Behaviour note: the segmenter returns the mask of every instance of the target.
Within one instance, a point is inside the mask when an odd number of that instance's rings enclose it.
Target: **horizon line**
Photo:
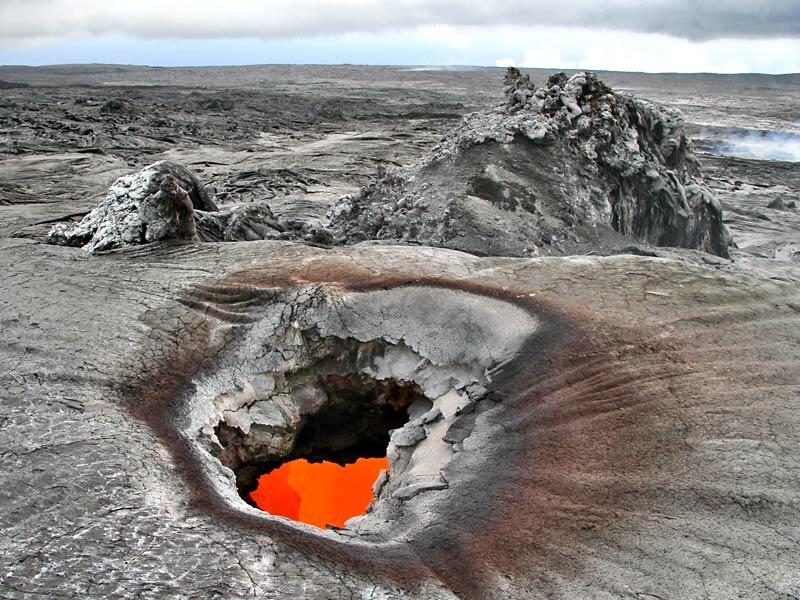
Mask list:
[[[76,63],[28,64],[0,64],[0,69],[11,68],[22,68],[37,69],[42,68],[87,66],[140,68],[145,69],[207,69],[248,68],[286,66],[307,67],[350,67],[373,68],[435,69],[474,70],[480,69],[503,70],[508,67],[493,65],[444,64],[398,64],[338,63],[263,63],[212,65],[174,65],[170,66],[124,63],[82,62]],[[780,77],[796,75],[800,75],[800,72],[769,73],[750,71],[731,73],[724,73],[705,71],[690,72],[686,71],[647,71],[549,67],[525,67],[514,65],[521,70],[528,70],[576,72],[619,73],[651,75],[701,75],[734,76],[753,75],[769,77]]]

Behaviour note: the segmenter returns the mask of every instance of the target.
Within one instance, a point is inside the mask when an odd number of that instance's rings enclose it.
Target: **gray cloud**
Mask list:
[[[623,11],[619,14],[603,16],[602,9],[596,9],[596,17],[609,27],[615,20],[626,29],[651,33],[659,33],[696,40],[704,40],[725,37],[765,38],[786,37],[800,37],[800,0],[672,0],[653,3],[639,10]]]
[[[800,0],[610,0],[605,2],[583,0],[555,3],[551,0],[476,0],[467,3],[450,0],[344,0],[334,3],[321,0],[138,0],[127,2],[80,0],[0,0],[0,40],[10,43],[33,39],[122,34],[143,38],[241,38],[280,39],[361,32],[375,33],[427,25],[478,26],[493,25],[586,27],[663,34],[689,39],[800,37]]]

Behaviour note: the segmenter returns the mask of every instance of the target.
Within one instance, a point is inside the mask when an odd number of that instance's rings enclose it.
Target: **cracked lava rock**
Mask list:
[[[534,90],[530,78],[512,67],[505,76],[506,103],[468,115],[460,126],[447,134],[442,142],[412,167],[386,176],[332,207],[330,224],[339,243],[349,244],[372,239],[446,247],[481,255],[524,256],[575,254],[638,242],[698,249],[726,257],[731,236],[722,221],[721,207],[703,182],[698,163],[679,111],[613,91],[592,73],[552,76],[546,85]]]
[[[91,253],[167,240],[204,241],[247,241],[259,239],[284,239],[293,237],[278,223],[267,205],[261,204],[240,206],[220,211],[209,193],[192,172],[182,165],[166,161],[159,161],[135,173],[121,177],[112,185],[104,201],[74,226],[63,223],[56,224],[49,232],[46,240],[52,244],[82,247]]]

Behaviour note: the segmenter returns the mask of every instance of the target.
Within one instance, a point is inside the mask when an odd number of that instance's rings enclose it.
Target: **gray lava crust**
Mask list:
[[[663,246],[695,248],[727,258],[731,237],[722,220],[722,209],[702,180],[701,171],[679,111],[613,91],[592,73],[552,76],[546,86],[534,89],[529,77],[512,70],[506,77],[506,103],[466,116],[463,123],[409,170],[390,174],[332,207],[331,224],[337,242],[348,244],[369,240],[381,240],[446,247],[481,255],[524,256],[577,254],[618,243],[620,238]]]

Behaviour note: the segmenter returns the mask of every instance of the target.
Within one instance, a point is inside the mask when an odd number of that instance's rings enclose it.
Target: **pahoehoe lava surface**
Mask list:
[[[186,165],[217,200],[212,215],[268,204],[273,221],[299,239],[312,228],[325,228],[327,211],[345,194],[356,195],[389,166],[410,167],[457,125],[455,117],[501,99],[503,71],[435,72],[350,68],[261,68],[183,71],[96,67],[89,71],[0,69],[0,80],[34,85],[4,89],[0,117],[9,140],[0,157],[0,328],[0,596],[7,598],[582,598],[785,598],[799,595],[800,437],[797,408],[800,355],[800,299],[797,254],[796,172],[781,163],[712,156],[699,144],[705,186],[720,202],[733,237],[732,261],[700,250],[631,245],[586,255],[531,258],[479,257],[452,249],[381,243],[327,249],[290,240],[223,241],[169,238],[92,254],[81,248],[43,243],[55,222],[79,222],[105,198],[114,181],[163,159]],[[316,530],[256,511],[237,494],[235,473],[220,462],[215,425],[241,426],[282,452],[303,419],[327,403],[313,368],[341,376],[410,381],[424,393],[405,424],[389,437],[395,467],[368,513],[340,530]],[[701,135],[700,121],[739,127],[747,117],[775,129],[789,128],[798,106],[792,80],[738,77],[698,79],[602,74],[609,84],[684,110],[687,135]],[[131,79],[167,85],[127,89]],[[677,93],[690,85],[700,86],[696,96]],[[325,90],[304,84],[324,76]],[[524,84],[513,98],[531,99]],[[481,179],[474,189],[495,189]],[[345,349],[338,361],[329,349]]]

